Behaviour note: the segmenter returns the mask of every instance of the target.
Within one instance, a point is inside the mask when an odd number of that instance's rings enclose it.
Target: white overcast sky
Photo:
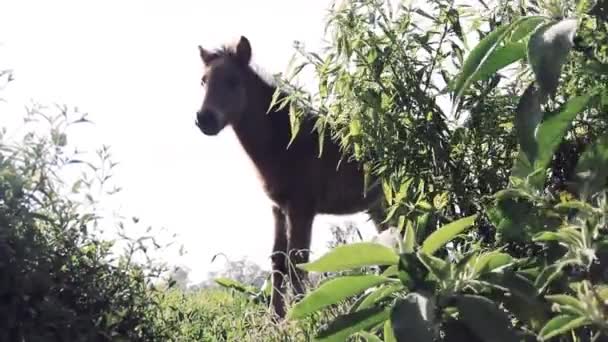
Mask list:
[[[78,144],[93,146],[110,145],[115,161],[119,162],[115,181],[124,188],[119,201],[121,213],[139,216],[144,223],[178,234],[178,242],[184,245],[187,254],[182,257],[166,255],[168,262],[189,266],[193,280],[200,280],[215,266],[210,263],[212,255],[221,252],[232,258],[248,257],[268,269],[273,230],[270,206],[255,177],[250,163],[229,129],[217,137],[205,137],[194,125],[195,112],[202,101],[200,82],[202,67],[197,48],[198,43],[211,48],[245,35],[252,43],[254,62],[271,73],[284,71],[293,52],[292,41],[301,40],[311,49],[319,46],[329,1],[241,0],[171,0],[103,1],[67,0],[2,0],[0,4],[0,68],[13,68],[15,80],[1,96],[9,102],[0,107],[0,126],[21,120],[24,105],[31,100],[75,106],[88,113],[96,125],[74,134]],[[365,215],[346,217],[317,217],[313,234],[313,251],[322,252],[329,234],[328,222],[361,221]],[[363,228],[367,236],[374,231],[368,223]]]

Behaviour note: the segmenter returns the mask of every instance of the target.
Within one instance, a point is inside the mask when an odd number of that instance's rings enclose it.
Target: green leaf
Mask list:
[[[299,113],[294,103],[290,103],[289,109],[290,127],[290,135],[291,133],[290,139],[286,147],[290,147],[293,142],[297,136],[298,133],[300,129],[301,123],[301,121],[299,117]]]
[[[525,189],[517,188],[507,188],[497,192],[494,196],[496,200],[515,199],[519,199],[532,200],[534,199],[532,194]]]
[[[589,323],[586,317],[575,316],[571,315],[559,315],[550,320],[541,330],[539,333],[539,340],[547,340],[551,338],[565,333],[576,328],[583,326]]]
[[[416,223],[416,235],[417,241],[421,240],[425,233],[430,216],[430,213],[426,212],[417,216]]]
[[[485,297],[474,295],[458,295],[455,302],[460,314],[460,318],[474,334],[484,341],[493,342],[514,342],[519,340],[511,326],[510,320],[506,313],[499,308],[497,304]]]
[[[440,248],[456,236],[472,226],[477,218],[477,214],[465,217],[445,225],[437,230],[427,237],[427,239],[423,242],[421,250],[426,254],[431,255]]]
[[[384,325],[384,342],[397,342],[397,340],[394,334],[393,328],[390,320],[387,320]]]
[[[446,280],[446,278],[450,276],[450,264],[439,258],[435,257],[431,255],[428,255],[422,252],[418,252],[418,257],[420,260],[429,271],[432,274],[439,280]]]
[[[316,289],[307,295],[293,306],[288,313],[288,317],[294,319],[302,318],[314,312],[339,302],[345,299],[358,294],[369,288],[379,285],[391,280],[385,277],[374,275],[356,275],[352,276],[343,276],[332,279],[324,283]]]
[[[535,132],[538,125],[542,120],[543,114],[541,107],[541,103],[543,100],[541,93],[538,89],[535,84],[530,84],[521,96],[517,105],[514,123],[516,133],[521,150],[526,155],[528,163],[520,161],[518,167],[526,170],[521,175],[523,178],[533,171],[531,162],[535,161],[538,153],[538,148],[535,136]]]
[[[578,24],[576,19],[567,19],[554,23],[550,23],[542,26],[532,34],[528,43],[528,59],[536,76],[536,80],[544,94],[554,94],[557,88],[562,66],[565,62],[568,54],[574,44],[573,40]]]
[[[395,202],[399,202],[405,199],[408,193],[410,187],[414,179],[415,178],[410,178],[405,181],[406,182],[401,183],[401,184],[397,193],[395,196]]]
[[[403,252],[406,253],[413,253],[415,249],[416,241],[415,233],[414,228],[411,221],[407,221],[406,229],[404,237]]]
[[[433,313],[435,308],[431,300],[427,297],[419,293],[409,293],[404,300],[399,300],[394,306],[390,316],[394,334],[397,341],[403,341],[432,342],[434,339],[432,328],[434,317]]]
[[[596,210],[594,207],[587,203],[582,201],[575,200],[571,200],[571,201],[564,202],[557,204],[554,208],[557,210],[564,210],[562,209],[569,210],[574,209],[590,214],[594,213]],[[580,159],[579,159],[579,165],[580,163]]]
[[[545,169],[551,160],[555,150],[561,142],[565,133],[570,126],[576,115],[585,109],[593,96],[596,94],[592,93],[571,98],[562,108],[560,112],[546,119],[538,128],[536,139],[538,147],[538,156],[534,163],[534,169]]]
[[[400,282],[396,283],[392,282],[384,285],[380,287],[374,291],[370,293],[361,301],[357,307],[357,310],[367,309],[367,308],[371,307],[381,300],[389,296],[394,293],[405,290],[404,285]]]
[[[542,24],[550,20],[548,17],[538,16],[531,16],[526,18],[526,20],[522,21],[518,26],[514,28],[510,37],[509,38],[509,42],[518,42],[523,39],[527,37],[532,33]]]
[[[596,292],[601,299],[605,301],[603,302],[608,302],[608,285],[597,285],[595,288]]]
[[[529,174],[533,173],[533,167],[527,156],[525,152],[521,145],[518,152],[517,152],[511,173],[512,177],[523,178],[521,179],[526,179]]]
[[[453,88],[455,103],[457,103],[459,99],[466,90],[470,84],[472,79],[474,79],[479,69],[483,64],[484,60],[495,50],[500,42],[505,38],[505,34],[511,27],[511,25],[503,25],[490,33],[480,41],[472,51],[468,55],[463,64],[460,75],[455,80]]]
[[[321,329],[315,337],[315,341],[330,342],[343,342],[351,335],[360,331],[368,329],[389,319],[390,315],[390,309],[381,307],[373,307],[339,316],[327,325]]]
[[[526,58],[526,45],[522,42],[510,42],[498,48],[488,57],[484,63],[471,79],[470,82],[471,84],[475,82],[485,80],[496,74],[500,70],[517,61]]]
[[[396,265],[391,265],[384,270],[381,275],[387,277],[395,276],[398,275],[398,266]]]
[[[570,308],[574,312],[581,316],[585,315],[586,310],[584,304],[578,299],[572,296],[567,295],[563,294],[558,294],[554,295],[546,295],[545,298],[552,302],[556,303],[560,305],[560,307],[566,307]]]
[[[381,339],[377,336],[368,332],[362,331],[361,331],[356,334],[362,337],[368,342],[383,342],[382,339]]]
[[[480,41],[474,49],[469,54],[465,60],[462,67],[461,72],[454,82],[450,86],[455,94],[454,99],[454,104],[458,103],[460,98],[471,84],[476,81],[487,77],[504,67],[523,57],[521,48],[516,41],[522,38],[538,25],[538,21],[546,18],[535,16],[521,18],[510,24],[501,26],[490,33]],[[502,47],[498,47],[514,29],[511,41]]]
[[[386,201],[390,206],[392,203],[393,193],[392,188],[389,182],[385,180],[383,180],[382,183],[382,187],[384,195]]]
[[[354,137],[355,136],[357,136],[361,134],[361,125],[359,120],[357,119],[353,119],[350,123],[349,125],[350,129],[350,135]]]
[[[481,255],[472,261],[474,264],[474,269],[476,274],[482,274],[487,272],[491,272],[499,268],[510,264],[513,262],[513,258],[509,254],[505,253],[495,252],[490,252]]]
[[[433,199],[433,206],[434,208],[439,210],[444,208],[445,206],[449,204],[449,192],[443,192],[441,193],[436,195]]]
[[[579,262],[575,259],[568,259],[561,261],[551,265],[546,266],[539,275],[535,281],[535,286],[541,294],[545,289],[556,277],[560,275],[563,268],[564,267],[569,264],[575,264]]]
[[[542,232],[534,236],[532,240],[536,242],[539,241],[557,241],[562,243],[568,246],[574,246],[583,247],[584,245],[583,237],[579,229],[571,227],[561,227],[558,232],[552,232],[548,231]]]
[[[586,149],[580,157],[575,169],[575,171],[579,192],[586,197],[594,194],[602,190],[606,185],[606,180],[608,176],[608,135],[603,135],[593,144]]]
[[[380,265],[397,265],[399,257],[392,249],[376,243],[364,242],[360,242],[336,247],[313,262],[302,264],[298,264],[298,267],[309,272],[334,272],[347,270],[362,267]]]

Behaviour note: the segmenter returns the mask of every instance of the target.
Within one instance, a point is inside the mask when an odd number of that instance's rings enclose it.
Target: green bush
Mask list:
[[[382,180],[389,209],[386,215],[400,230],[398,249],[367,242],[337,247],[318,259],[298,266],[310,272],[338,272],[378,265],[385,266],[381,273],[339,275],[321,284],[288,311],[291,319],[302,319],[348,299],[355,304],[316,333],[318,341],[340,341],[357,336],[372,341],[528,341],[553,339],[563,341],[600,341],[608,339],[608,245],[606,221],[606,182],[608,174],[608,142],[605,129],[608,116],[608,52],[606,1],[573,3],[568,1],[548,3],[503,2],[481,13],[445,0],[430,1],[429,10],[401,5],[395,11],[389,1],[362,0],[344,2],[330,13],[327,26],[333,37],[323,55],[297,48],[303,61],[279,84],[291,94],[276,104],[289,106],[295,128],[302,110],[318,112],[318,130],[329,129],[345,150],[368,166],[369,176]],[[309,64],[319,80],[319,92],[308,97],[291,82]],[[476,46],[469,42],[474,34],[480,35]]]
[[[127,248],[127,253],[118,254],[113,251],[114,242],[102,239],[99,235],[103,221],[94,195],[104,190],[111,177],[111,163],[108,149],[104,147],[97,152],[100,161],[97,165],[85,159],[78,153],[68,153],[66,131],[72,121],[86,122],[86,117],[75,117],[64,108],[60,108],[60,114],[55,115],[38,106],[29,110],[27,117],[27,133],[21,141],[9,141],[6,129],[0,136],[0,299],[0,341],[169,341],[174,335],[174,329],[163,320],[159,297],[151,288],[151,282],[163,269],[135,261],[148,246],[143,239],[121,241]],[[49,134],[40,134],[45,126],[51,129]]]

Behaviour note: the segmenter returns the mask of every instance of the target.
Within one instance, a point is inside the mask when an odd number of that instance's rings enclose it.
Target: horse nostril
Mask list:
[[[219,129],[219,124],[217,119],[213,112],[207,110],[203,111],[197,113],[197,126],[206,134],[216,134]]]
[[[207,113],[206,115],[202,115],[199,120],[202,126],[214,126],[216,125],[216,121],[213,114]]]

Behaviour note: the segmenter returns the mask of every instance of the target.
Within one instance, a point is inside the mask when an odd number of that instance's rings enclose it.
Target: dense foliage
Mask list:
[[[78,153],[68,153],[66,129],[75,121],[86,122],[86,118],[78,116],[62,107],[56,116],[52,110],[36,106],[29,109],[26,118],[28,131],[21,141],[14,141],[15,135],[3,131],[0,140],[0,293],[2,299],[0,307],[0,341],[114,341],[118,340],[139,341],[170,340],[173,333],[173,327],[164,323],[159,298],[151,289],[151,279],[161,272],[162,268],[136,261],[152,240],[144,236],[129,240],[126,234],[121,242],[126,249],[126,253],[118,254],[112,252],[115,242],[102,239],[100,235],[102,221],[96,205],[98,193],[117,191],[104,185],[110,181],[112,164],[107,146],[97,151],[98,163],[87,161]],[[130,226],[132,231],[138,227]]]
[[[338,272],[361,267],[384,266],[381,272],[340,275],[326,281],[290,309],[290,319],[309,317],[336,303],[355,299],[348,312],[318,331],[317,340],[340,341],[359,334],[369,341],[434,341],[514,341],[527,340],[599,341],[608,339],[608,242],[606,222],[606,178],[608,174],[608,139],[605,132],[608,116],[608,26],[606,2],[502,2],[491,7],[482,2],[475,8],[448,1],[434,0],[424,6],[374,0],[344,1],[329,14],[328,27],[332,39],[322,55],[297,46],[301,62],[280,83],[290,95],[276,104],[289,106],[296,135],[300,114],[307,110],[317,112],[317,130],[330,130],[345,150],[367,165],[369,176],[382,180],[388,205],[387,218],[397,225],[399,247],[364,242],[339,247],[300,268],[314,272]],[[304,94],[292,81],[309,65],[319,81],[318,93]]]

